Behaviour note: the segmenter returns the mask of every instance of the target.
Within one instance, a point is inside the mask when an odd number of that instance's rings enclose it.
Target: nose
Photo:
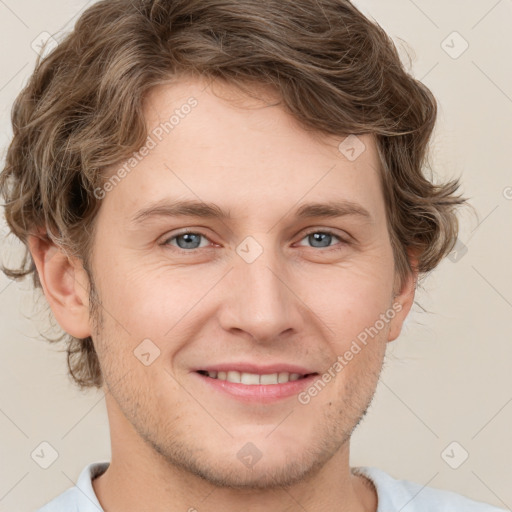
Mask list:
[[[240,258],[236,257],[234,267],[224,284],[225,295],[219,316],[221,325],[226,331],[239,334],[243,332],[251,336],[253,340],[262,343],[275,342],[278,338],[295,331],[300,330],[300,324],[303,320],[300,311],[302,303],[294,291],[284,262],[278,261],[278,257],[266,250],[255,261],[249,263]]]

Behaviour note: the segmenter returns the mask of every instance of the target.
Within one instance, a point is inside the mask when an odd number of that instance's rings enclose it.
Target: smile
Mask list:
[[[212,371],[200,370],[197,372],[210,378],[239,384],[252,385],[269,385],[282,384],[302,379],[312,374],[304,374],[284,372],[265,374],[250,373],[235,371]]]

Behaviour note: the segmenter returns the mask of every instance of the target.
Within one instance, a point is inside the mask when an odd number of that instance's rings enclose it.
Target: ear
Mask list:
[[[393,341],[400,335],[403,324],[411,308],[414,301],[418,272],[417,266],[418,260],[416,253],[411,250],[407,250],[411,271],[404,280],[400,289],[396,290],[399,286],[399,276],[396,276],[395,288],[392,308],[396,313],[390,323],[390,328],[388,334],[388,341]]]
[[[48,237],[45,230],[29,236],[28,241],[29,249],[33,258],[45,296],[57,321],[63,330],[77,338],[85,338],[91,335],[91,331],[89,327],[89,306],[88,302],[89,284],[87,275],[80,261],[70,256],[60,247],[55,245]]]

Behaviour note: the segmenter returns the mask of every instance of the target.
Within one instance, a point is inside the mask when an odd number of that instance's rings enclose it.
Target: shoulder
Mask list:
[[[79,501],[80,503],[79,491],[77,487],[74,487],[67,490],[37,510],[36,512],[77,512],[79,509]]]
[[[375,486],[378,497],[378,507],[377,512],[394,512],[398,510],[405,512],[425,512],[434,510],[438,512],[503,512],[504,510],[482,502],[475,501],[454,492],[427,487],[414,482],[403,480],[398,480],[382,470],[371,467],[353,467],[354,472],[366,476]]]
[[[97,462],[86,465],[79,476],[75,486],[68,489],[41,507],[35,512],[102,512],[102,508],[97,499],[92,484],[92,479],[105,471],[109,464],[108,462]]]

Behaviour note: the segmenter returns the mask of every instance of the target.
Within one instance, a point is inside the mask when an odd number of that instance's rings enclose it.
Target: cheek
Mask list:
[[[327,275],[323,278],[310,278],[310,282],[315,284],[305,289],[305,294],[308,298],[308,304],[323,321],[325,325],[329,327],[335,332],[330,335],[343,340],[354,337],[364,330],[373,326],[379,319],[381,314],[385,314],[391,306],[392,288],[392,272],[383,268],[380,272],[369,266],[361,269],[330,269]]]
[[[174,268],[149,266],[134,263],[124,265],[120,260],[114,269],[103,273],[100,290],[102,303],[105,308],[120,325],[116,326],[123,337],[128,332],[134,338],[153,338],[157,340],[162,339],[180,320],[191,312],[214,282],[213,276],[209,279],[198,279],[196,274]]]

